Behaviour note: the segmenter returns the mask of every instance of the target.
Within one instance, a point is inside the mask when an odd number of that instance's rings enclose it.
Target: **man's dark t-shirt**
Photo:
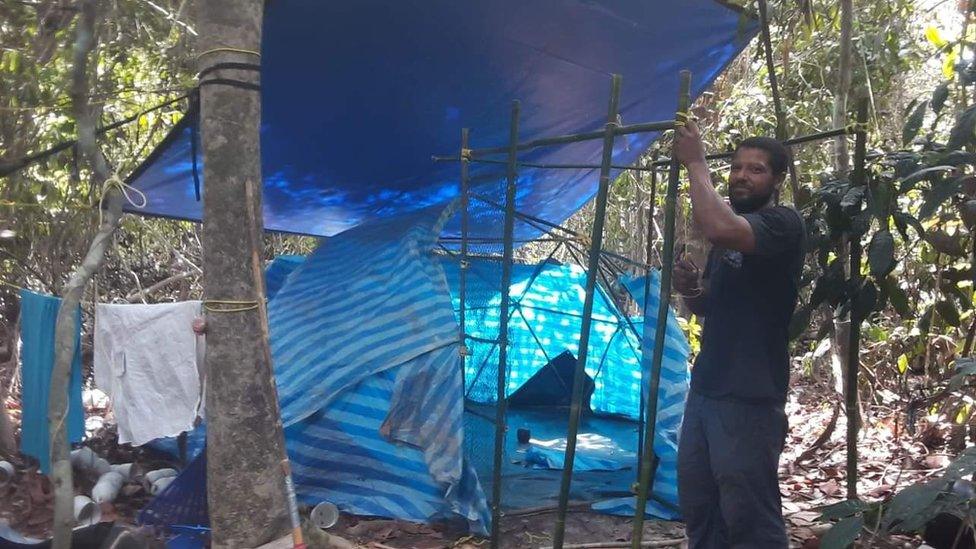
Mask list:
[[[692,372],[691,389],[697,393],[714,398],[727,398],[759,402],[785,402],[789,377],[788,328],[797,299],[799,282],[804,256],[804,223],[798,212],[788,207],[774,206],[742,216],[751,224],[755,237],[755,251],[749,254],[715,248],[710,253],[704,275],[709,283],[701,350]]]

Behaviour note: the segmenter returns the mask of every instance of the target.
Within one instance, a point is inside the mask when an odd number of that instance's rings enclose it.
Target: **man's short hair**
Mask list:
[[[769,158],[770,167],[775,175],[782,175],[787,172],[790,161],[790,154],[788,150],[779,140],[762,136],[756,136],[747,138],[738,143],[736,147],[736,152],[743,148],[749,148],[763,150],[768,154]]]

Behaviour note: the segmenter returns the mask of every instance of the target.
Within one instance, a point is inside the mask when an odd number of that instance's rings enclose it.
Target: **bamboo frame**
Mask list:
[[[665,217],[660,290],[660,295],[651,368],[651,380],[647,398],[643,454],[637,491],[636,506],[633,525],[632,548],[639,549],[642,540],[644,515],[648,495],[653,489],[653,478],[656,467],[657,458],[649,459],[653,454],[653,445],[656,429],[657,406],[668,314],[670,307],[671,283],[674,255],[675,225],[677,196],[680,172],[680,166],[677,160],[672,158],[670,167],[665,206]],[[680,74],[680,83],[677,112],[681,113],[689,111],[691,76],[690,71],[684,70]]]
[[[498,337],[499,355],[499,362],[497,374],[497,392],[492,495],[492,514],[491,547],[497,549],[500,545],[501,491],[501,472],[504,452],[506,403],[509,306],[512,266],[517,172],[516,168],[520,111],[520,104],[517,100],[512,103],[511,111],[505,211],[504,226],[504,241],[501,288],[502,294],[499,333]]]
[[[487,342],[499,345],[499,365],[497,385],[496,433],[492,495],[492,518],[491,547],[498,547],[500,542],[501,475],[506,425],[507,359],[507,339],[508,321],[512,318],[510,289],[515,219],[519,220],[544,232],[560,232],[564,237],[549,237],[552,242],[583,244],[587,237],[567,228],[515,209],[514,196],[517,171],[520,167],[547,169],[600,169],[600,181],[588,260],[586,291],[570,419],[554,537],[553,547],[563,547],[566,515],[581,411],[582,379],[587,357],[589,332],[593,322],[592,311],[598,276],[606,279],[600,268],[614,260],[638,267],[650,274],[650,257],[653,247],[653,202],[649,210],[647,262],[639,262],[602,249],[602,235],[605,218],[611,170],[649,171],[652,175],[652,201],[656,195],[657,171],[662,166],[669,166],[669,178],[666,198],[660,298],[658,318],[667,318],[670,305],[671,271],[674,259],[675,213],[680,166],[669,157],[654,161],[641,167],[613,165],[611,161],[613,140],[617,135],[673,128],[673,121],[621,126],[615,124],[619,100],[620,77],[614,74],[608,121],[603,131],[536,139],[523,143],[518,142],[519,102],[513,103],[509,146],[471,150],[464,132],[458,156],[433,156],[434,161],[460,161],[462,165],[462,205],[466,216],[471,197],[505,212],[505,233],[502,239],[502,257],[467,254],[467,242],[498,243],[498,238],[469,236],[462,218],[462,236],[442,240],[461,242],[462,259],[472,257],[499,259],[503,264],[501,327],[498,340]],[[667,322],[657,322],[649,383],[642,380],[639,446],[639,475],[633,542],[635,547],[640,546],[644,512],[648,499],[660,500],[653,495],[653,474],[658,462],[652,450],[656,428],[657,402]],[[518,152],[537,147],[564,144],[599,138],[604,138],[604,156],[600,165],[578,164],[537,164],[518,161]],[[467,177],[467,171],[471,163],[506,164],[506,203],[500,204],[471,191],[471,185],[479,179]],[[783,142],[788,146],[854,134],[863,140],[863,126],[849,126],[791,138]],[[682,70],[678,112],[687,113],[690,103],[690,73]],[[707,155],[707,160],[724,160],[732,157],[734,152]],[[502,152],[508,152],[507,160],[480,158]],[[462,319],[461,341],[478,339],[466,335]],[[637,333],[637,338],[643,342],[643,333]],[[645,287],[645,310],[648,291]]]
[[[842,127],[803,135],[783,140],[783,144],[788,147],[856,133],[855,128],[851,127]],[[542,169],[601,169],[601,164],[555,164],[519,162],[517,167],[526,167]],[[643,166],[635,166],[611,164],[611,169],[643,172],[652,172],[660,168],[670,166],[670,158],[664,158]],[[712,161],[732,159],[734,151],[706,155],[706,160]],[[473,163],[492,164],[506,164],[506,161],[496,159],[470,158],[469,161]],[[436,155],[431,157],[434,162],[456,162],[461,159],[456,156],[442,156]]]
[[[465,386],[467,358],[468,353],[465,339],[466,327],[466,279],[468,263],[469,218],[468,159],[465,153],[469,143],[469,128],[463,128],[461,132],[460,168],[461,234],[459,276],[459,342],[460,364],[462,384],[462,394]]]
[[[587,357],[597,274],[609,191],[611,165],[619,105],[622,77],[613,74],[607,120],[604,132],[602,160],[598,190],[595,205],[595,216],[591,237],[591,248],[587,273],[580,338],[578,344],[577,362],[575,370],[565,453],[553,541],[553,548],[559,549],[563,546],[565,531],[565,521],[568,508],[569,491],[572,480],[577,438],[581,413],[581,402],[583,394],[583,379]]]

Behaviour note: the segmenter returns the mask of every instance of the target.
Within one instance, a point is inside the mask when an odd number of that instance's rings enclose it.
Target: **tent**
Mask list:
[[[475,531],[484,531],[489,517],[475,465],[464,450],[474,437],[465,437],[464,393],[490,406],[490,386],[482,387],[471,357],[462,376],[459,335],[449,282],[451,267],[429,255],[437,238],[460,235],[458,219],[447,212],[459,193],[457,165],[431,159],[435,154],[458,155],[460,128],[470,128],[476,146],[503,145],[508,139],[510,102],[522,101],[521,140],[599,129],[604,125],[609,74],[625,76],[619,121],[626,124],[673,119],[681,68],[693,72],[692,96],[702,93],[757,32],[756,22],[729,4],[716,0],[568,0],[452,2],[271,0],[266,11],[263,35],[261,140],[264,222],[268,230],[329,237],[305,262],[294,261],[268,277],[271,341],[287,443],[299,496],[309,502],[328,498],[350,512],[418,520],[456,514],[467,519]],[[146,207],[127,206],[132,213],[200,221],[204,186],[197,110],[193,107],[127,182],[146,194]],[[641,362],[636,329],[604,298],[597,327],[606,355],[590,363],[597,411],[635,418]],[[591,168],[548,170],[522,166],[517,176],[517,211],[559,224],[594,196],[598,174]],[[493,163],[471,164],[472,195],[487,199],[471,201],[471,237],[498,244],[503,214],[489,202],[504,203],[504,169]],[[520,161],[539,164],[596,163],[602,147],[597,140],[522,153]],[[513,366],[513,392],[548,363],[538,357],[558,352],[560,343],[535,343]],[[654,132],[620,136],[613,151],[613,164],[631,165],[657,137]],[[565,266],[542,266],[543,279],[577,292],[582,272]],[[669,326],[669,364],[681,366],[679,340]],[[517,240],[539,237],[539,228],[525,224],[516,227]],[[569,335],[575,322],[565,314],[568,324],[545,328]],[[491,365],[491,345],[473,349]],[[575,302],[554,289],[556,307]],[[490,320],[492,297],[485,291],[485,321]],[[537,288],[532,299],[544,301],[550,294]],[[541,321],[538,314],[524,323],[534,330]]]
[[[452,256],[432,255],[441,226],[451,217],[451,210],[433,209],[409,216],[365,224],[329,239],[288,275],[268,307],[272,349],[289,454],[292,461],[297,493],[305,502],[331,501],[347,512],[422,521],[455,514],[467,518],[475,531],[483,531],[489,519],[482,484],[491,478],[490,451],[474,451],[492,444],[494,427],[485,412],[464,415],[464,402],[493,404],[496,368],[500,297],[498,261],[472,261],[468,291],[471,316],[466,343],[470,353],[462,379],[459,330],[454,313],[458,305],[458,263]],[[586,498],[607,498],[607,486],[624,493],[635,478],[636,422],[639,412],[642,352],[637,329],[601,290],[595,311],[587,373],[594,379],[592,411],[614,419],[591,419],[592,434],[605,438],[612,463],[594,469],[620,471],[612,475],[579,475]],[[510,327],[509,394],[515,393],[558,355],[577,351],[585,272],[574,265],[517,265],[512,284],[513,321]],[[655,450],[661,461],[655,491],[665,506],[648,508],[654,514],[675,519],[677,431],[688,385],[687,344],[673,315],[668,323]],[[532,478],[534,502],[554,498],[559,476],[511,467],[505,473],[512,493],[507,506],[526,505],[526,495],[518,495],[520,478]],[[535,431],[565,437],[565,408],[512,413]],[[517,455],[515,438],[509,435],[510,457]],[[535,451],[550,455],[545,446],[535,445]],[[657,309],[648,307],[652,323]],[[544,468],[561,470],[561,462]]]
[[[287,447],[298,497],[308,505],[330,500],[346,513],[425,522],[456,515],[465,518],[473,531],[485,533],[491,519],[485,497],[491,481],[497,347],[501,292],[498,260],[471,260],[466,302],[468,359],[462,373],[457,312],[459,305],[459,262],[453,254],[434,254],[436,238],[453,211],[434,208],[408,216],[368,223],[326,240],[307,258],[281,255],[266,270],[272,350]],[[596,502],[595,508],[618,514],[633,514],[633,501],[625,495],[636,474],[638,399],[643,366],[639,333],[646,318],[627,318],[604,291],[597,292],[587,373],[593,380],[592,416],[585,418],[575,470],[574,499]],[[510,291],[512,307],[508,395],[516,395],[553,367],[554,358],[577,352],[585,272],[576,266],[545,262],[533,265],[516,265]],[[566,408],[537,402],[528,394],[530,408],[511,406],[508,425],[532,429],[533,445],[519,447],[514,427],[507,436],[503,506],[510,509],[546,505],[556,497],[562,460],[558,439],[565,441]],[[688,386],[687,344],[673,314],[669,319],[654,451],[660,460],[649,514],[677,519],[676,452],[681,413]],[[191,456],[203,449],[203,428],[190,435]],[[647,317],[653,332],[657,307],[650,304]],[[644,290],[640,280],[624,279],[624,283]],[[175,452],[175,440],[156,447]],[[650,286],[654,297],[659,287],[655,279]],[[573,381],[562,378],[564,392]]]

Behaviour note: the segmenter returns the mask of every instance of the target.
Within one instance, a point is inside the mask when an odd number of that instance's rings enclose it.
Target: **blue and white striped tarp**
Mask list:
[[[690,380],[687,358],[691,352],[673,310],[669,308],[666,334],[664,358],[662,362],[661,377],[654,442],[654,451],[659,460],[654,481],[653,496],[664,500],[666,504],[650,499],[645,510],[646,514],[672,519],[679,518],[677,484],[677,460],[678,438]],[[647,306],[643,317],[634,321],[642,331],[642,367],[644,372],[650,372],[660,296],[660,274],[656,271],[651,271]],[[616,515],[633,516],[636,503],[635,498],[628,497],[604,501],[593,505],[594,510]],[[644,306],[646,277],[624,277],[620,281],[637,304]],[[668,357],[674,351],[685,359],[679,362]]]
[[[449,212],[440,209],[365,225],[324,241],[309,258],[292,272],[269,305],[269,322],[280,404],[299,497],[308,502],[327,500],[352,513],[424,521],[453,514],[467,518],[474,532],[485,532],[490,514],[474,473],[463,461],[463,401],[457,329],[444,276],[429,254]]]

